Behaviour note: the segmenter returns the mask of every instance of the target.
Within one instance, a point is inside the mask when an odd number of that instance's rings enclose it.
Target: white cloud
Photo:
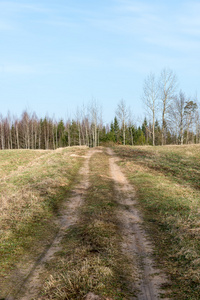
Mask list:
[[[4,20],[0,20],[0,31],[6,31],[14,29],[14,25],[10,22],[8,22]]]
[[[50,12],[50,10],[38,4],[28,4],[24,2],[5,1],[1,2],[0,0],[0,30],[1,32],[6,31],[18,31],[18,30],[23,28],[25,26],[20,26],[22,25],[24,16],[27,18],[28,14],[42,14],[46,13],[46,14]]]
[[[180,35],[164,34],[159,33],[157,36],[155,36],[145,37],[145,41],[149,44],[165,48],[167,50],[172,50],[183,53],[187,54],[188,50],[189,52],[194,51],[200,51],[200,41],[198,40],[190,40],[186,37]],[[174,53],[175,54],[177,52],[174,52]]]
[[[180,31],[191,36],[198,36],[199,38],[200,32],[200,17],[199,19],[200,11],[200,3],[192,1],[193,2],[186,2],[185,5],[184,4],[181,11],[177,16],[177,20],[179,24]]]
[[[59,18],[53,17],[55,18],[45,19],[47,20],[38,21],[38,23],[45,24],[50,26],[66,28],[71,29],[80,29],[80,25],[77,22],[64,19],[65,18]]]
[[[76,54],[78,55],[68,55],[64,61],[63,60],[64,66],[62,67],[66,68],[66,66],[75,67],[91,68],[102,67],[106,62],[98,58],[94,55],[95,56],[87,55],[81,55]]]
[[[15,12],[20,12],[27,11],[38,12],[45,13],[43,12],[48,12],[50,11],[49,7],[48,9],[40,4],[35,3],[33,4],[26,4],[28,3],[24,1],[19,2],[9,1],[4,1],[0,2],[0,12],[8,14],[8,13],[11,14]]]
[[[12,75],[30,75],[49,74],[54,74],[58,71],[56,67],[54,65],[50,64],[32,64],[14,63],[0,63],[0,73]]]
[[[106,14],[96,14],[95,16],[87,18],[88,23],[92,26],[104,31],[116,34],[129,35],[133,37],[136,36],[140,39],[147,35],[161,30],[165,28],[165,24],[163,24],[163,19],[159,12],[161,8],[159,5],[149,5],[148,2],[131,1],[127,1],[117,0],[111,10]]]
[[[119,0],[115,2],[117,3],[116,4],[115,9],[117,12],[124,13],[144,13],[149,12],[154,10],[153,7],[152,2],[150,6],[149,4],[143,2],[142,4],[141,1],[137,1],[123,0]]]
[[[6,74],[20,75],[29,74],[33,74],[37,71],[35,66],[19,64],[4,64],[2,65],[1,66],[1,72],[5,73]]]
[[[103,21],[104,28],[112,30],[119,33],[126,33],[132,35],[133,38],[137,36],[137,41],[142,41],[149,45],[153,45],[177,51],[200,51],[200,44],[199,39],[194,39],[194,35],[199,37],[200,31],[200,3],[196,1],[182,3],[182,5],[177,8],[175,4],[173,6],[166,3],[157,2],[157,4],[146,1],[141,1],[117,0],[115,9],[116,14],[114,19]]]

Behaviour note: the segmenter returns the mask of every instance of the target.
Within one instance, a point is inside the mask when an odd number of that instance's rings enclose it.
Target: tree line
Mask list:
[[[169,69],[163,69],[161,72],[159,77],[157,79],[154,73],[150,73],[145,79],[143,89],[143,95],[142,97],[148,118],[148,124],[145,122],[146,130],[146,136],[148,136],[149,140],[152,145],[165,144],[178,144],[199,143],[200,137],[199,107],[196,94],[194,97],[188,96],[181,90],[177,93],[177,78],[174,72]]]
[[[145,142],[144,130],[134,125],[129,120],[129,124],[125,119],[126,115],[124,115],[124,119],[121,124],[122,120],[116,116],[111,124],[103,124],[101,111],[95,103],[88,108],[86,113],[82,110],[78,110],[75,118],[71,120],[69,119],[65,121],[63,119],[57,120],[49,117],[41,118],[37,117],[36,113],[29,113],[26,109],[22,114],[20,118],[12,117],[9,112],[6,117],[0,116],[0,149],[55,149],[61,147],[83,145],[90,147],[95,147],[105,143],[111,142],[121,144],[144,144]],[[125,105],[124,101],[121,102]]]
[[[26,109],[19,118],[12,116],[8,113],[6,117],[0,116],[0,149],[54,149],[61,147],[83,145],[94,147],[110,142],[127,145],[156,145],[200,143],[200,125],[199,106],[197,101],[197,97],[187,97],[181,90],[177,95],[177,78],[173,71],[168,69],[163,69],[157,80],[155,74],[151,73],[147,76],[144,82],[142,98],[146,112],[146,116],[140,125],[136,125],[128,107],[126,105],[125,101],[121,100],[118,104],[114,119],[110,124],[104,124],[102,118],[102,111],[95,101],[90,104],[87,109],[83,107],[78,109],[75,118],[64,121],[63,119],[56,120],[47,116],[44,118],[40,118],[34,113],[29,113]]]

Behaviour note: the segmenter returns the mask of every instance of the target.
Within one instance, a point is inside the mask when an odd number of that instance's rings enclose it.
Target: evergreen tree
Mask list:
[[[139,127],[137,131],[137,139],[136,144],[139,145],[144,145],[145,143],[145,137],[143,132],[141,128]]]
[[[156,120],[155,125],[155,145],[161,145],[162,141],[161,143],[162,138],[161,133],[161,128],[159,124],[158,120]]]
[[[145,138],[145,142],[147,145],[148,141],[148,125],[146,117],[145,118],[142,125],[142,131]]]
[[[120,135],[119,123],[117,118],[115,115],[113,127],[115,138],[115,142],[117,142],[118,144]]]
[[[61,119],[59,123],[58,122],[57,130],[58,146],[58,147],[62,147],[66,146],[66,139],[65,128],[63,120]]]

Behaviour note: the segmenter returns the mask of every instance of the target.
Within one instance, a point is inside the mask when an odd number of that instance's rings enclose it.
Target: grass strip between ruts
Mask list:
[[[118,205],[115,200],[114,186],[109,174],[109,156],[105,153],[95,153],[90,160],[90,186],[85,197],[84,203],[80,210],[80,218],[77,224],[70,228],[66,233],[63,243],[63,249],[49,265],[49,269],[50,275],[43,289],[44,295],[40,299],[83,299],[90,292],[98,295],[103,299],[128,299],[132,296],[128,289],[127,280],[129,269],[128,261],[124,258],[120,249],[120,244],[121,240],[116,213]]]

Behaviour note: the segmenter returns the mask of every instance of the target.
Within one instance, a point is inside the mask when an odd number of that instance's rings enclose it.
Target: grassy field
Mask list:
[[[55,222],[58,210],[64,201],[69,200],[74,187],[82,179],[78,172],[83,162],[83,158],[77,156],[85,154],[88,149],[84,147],[73,147],[51,151],[4,151],[0,152],[2,156],[0,167],[2,176],[0,184],[1,196],[1,203],[0,226],[1,230],[0,245],[0,298],[6,297],[11,291],[11,295],[15,295],[18,291],[23,280],[20,276],[26,268],[45,250],[55,237],[59,229]],[[129,260],[123,255],[120,245],[122,241],[117,214],[118,204],[115,199],[114,183],[110,177],[109,156],[105,151],[92,155],[89,165],[89,178],[90,186],[86,192],[84,203],[80,208],[78,222],[66,230],[66,233],[62,241],[62,249],[45,266],[44,273],[41,278],[44,284],[40,291],[39,299],[83,299],[87,293],[92,292],[98,295],[103,299],[123,299],[130,298],[133,293],[130,289],[131,273]]]
[[[170,278],[168,289],[168,296],[174,299],[188,299],[192,300],[200,298],[200,145],[189,145],[187,146],[170,146],[158,147],[144,146],[138,147],[122,146],[114,147],[114,150],[121,159],[120,165],[123,169],[130,181],[135,187],[139,204],[139,208],[143,211],[146,229],[153,240],[155,245],[155,256],[160,268],[163,268]]]
[[[144,225],[155,247],[155,259],[158,266],[166,272],[169,278],[169,282],[166,286],[166,294],[170,299],[195,300],[200,299],[200,145],[190,145],[188,146],[166,146],[162,147],[140,146],[135,147],[127,146],[116,146],[112,148],[120,159],[119,164],[126,175],[135,188],[138,201],[138,209],[142,211],[144,218]],[[73,147],[49,151],[16,150],[0,152],[0,283],[1,298],[5,297],[13,283],[11,277],[12,272],[16,269],[21,269],[37,258],[54,238],[58,231],[55,221],[58,214],[58,209],[63,201],[70,199],[71,189],[82,179],[78,172],[84,160],[82,156],[89,150],[85,147]],[[89,176],[90,185],[84,196],[84,202],[80,209],[78,222],[67,230],[62,243],[62,249],[47,265],[44,284],[41,293],[41,299],[83,299],[87,293],[91,291],[105,299],[130,299],[132,295],[129,284],[133,280],[130,269],[134,265],[122,253],[121,245],[122,241],[120,222],[118,217],[119,205],[116,201],[116,193],[109,169],[109,157],[106,150],[102,148],[103,152],[97,152],[91,156]],[[18,281],[14,278],[16,287]]]
[[[87,147],[74,147],[70,148],[59,149],[54,151],[11,150],[0,151],[0,254],[0,291],[6,294],[9,289],[10,274],[18,265],[20,261],[25,265],[32,258],[37,257],[48,244],[56,233],[57,229],[53,221],[56,215],[59,202],[66,199],[68,191],[72,188],[75,178],[84,158],[73,155],[82,155],[86,153]]]

